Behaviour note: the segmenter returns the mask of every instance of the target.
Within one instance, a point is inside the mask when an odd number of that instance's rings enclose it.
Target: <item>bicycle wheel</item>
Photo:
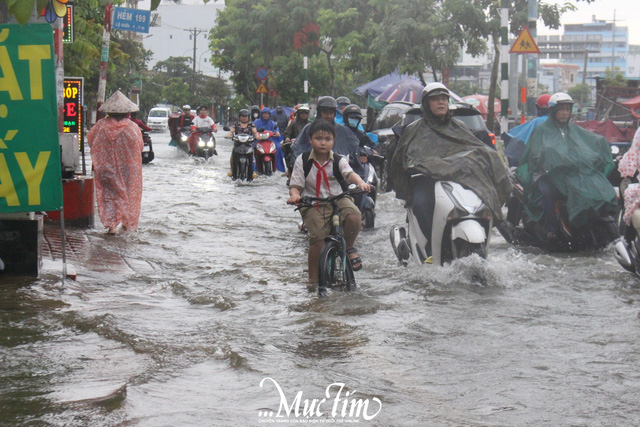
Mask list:
[[[326,296],[327,288],[342,287],[348,291],[352,290],[356,287],[354,274],[350,263],[343,254],[342,248],[340,244],[334,241],[326,242],[321,251],[319,263],[319,285],[318,289],[321,296]]]

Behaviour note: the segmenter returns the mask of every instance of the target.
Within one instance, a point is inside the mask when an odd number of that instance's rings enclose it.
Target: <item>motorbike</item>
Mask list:
[[[205,159],[207,159],[213,155],[217,155],[216,146],[216,141],[213,135],[213,130],[209,127],[204,127],[202,128],[197,128],[193,131],[197,134],[197,140],[194,155],[197,157],[202,157]]]
[[[357,194],[354,199],[355,204],[362,213],[362,227],[365,229],[372,229],[375,225],[375,205],[377,196],[378,178],[374,165],[371,161],[375,155],[372,149],[363,146],[360,150],[360,159],[363,169],[361,177],[366,183],[372,186],[371,192],[366,193]]]
[[[433,216],[431,242],[433,265],[440,265],[475,254],[483,258],[487,257],[490,238],[490,231],[493,226],[492,214],[488,206],[471,190],[467,189],[452,181],[436,181],[435,186],[435,206]],[[398,260],[402,265],[407,266],[410,261],[422,264],[429,259],[428,246],[429,238],[423,234],[416,217],[413,206],[407,206],[407,226],[394,226],[390,232],[391,245]],[[422,176],[422,174],[411,175],[413,179]]]
[[[144,144],[144,148],[142,152],[142,164],[148,164],[153,160],[155,156],[153,151],[152,142],[151,138],[148,132],[142,130],[142,135]]]
[[[551,241],[547,238],[546,228],[540,222],[534,221],[526,214],[523,204],[524,196],[524,188],[515,171],[517,169],[512,167],[509,174],[513,187],[513,191],[506,204],[507,208],[507,216],[505,221],[497,225],[499,231],[508,243],[519,245],[535,246],[550,252],[574,252],[588,250],[595,250],[603,248],[616,239],[619,235],[615,217],[610,215],[604,215],[598,218],[594,218],[581,227],[576,227],[570,223],[567,211],[566,200],[559,200],[556,204],[556,212],[560,230],[555,240]]]
[[[234,180],[238,179],[248,181],[253,181],[253,167],[254,147],[253,149],[254,136],[247,134],[238,134],[231,138],[234,144],[232,151],[232,179]]]
[[[188,154],[190,153],[189,138],[191,134],[191,131],[186,127],[179,131],[179,139],[176,141],[178,149],[182,150],[183,151]]]
[[[276,145],[273,139],[274,131],[266,131],[263,129],[259,129],[255,155],[256,155],[256,167],[257,173],[269,176],[273,174],[276,170]]]

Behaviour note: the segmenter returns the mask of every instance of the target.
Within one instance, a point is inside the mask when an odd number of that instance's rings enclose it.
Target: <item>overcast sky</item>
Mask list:
[[[595,0],[595,2],[588,5],[583,2],[573,2],[578,6],[578,11],[566,13],[562,16],[561,20],[563,24],[572,24],[587,23],[592,21],[592,16],[595,15],[597,20],[613,21],[615,12],[616,26],[625,26],[628,28],[630,44],[640,45],[640,0]],[[561,32],[551,30],[543,26],[542,22],[538,22],[538,34],[557,34]],[[564,3],[564,0],[550,0],[550,2],[559,3]]]
[[[578,11],[567,13],[562,17],[563,24],[587,23],[592,21],[592,16],[595,15],[597,20],[613,21],[615,11],[616,25],[627,26],[629,33],[629,43],[632,44],[640,45],[640,0],[596,0],[593,3],[588,5],[583,2],[573,2],[578,6]],[[538,22],[538,34],[557,34],[560,32],[551,30],[543,26],[542,22]],[[142,0],[139,5],[140,9],[150,8],[150,0]],[[183,0],[184,3],[193,4],[203,4],[202,0]],[[563,4],[566,0],[544,0],[548,2]],[[223,0],[210,0],[210,2],[217,1],[219,4]]]

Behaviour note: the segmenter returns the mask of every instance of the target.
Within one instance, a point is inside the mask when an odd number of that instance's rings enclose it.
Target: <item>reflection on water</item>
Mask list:
[[[297,231],[298,214],[286,203],[285,178],[278,175],[243,185],[226,178],[230,143],[218,137],[218,158],[198,162],[168,146],[168,136],[153,134],[156,159],[144,168],[145,187],[139,232],[110,238],[99,228],[85,232],[89,245],[85,254],[78,256],[78,281],[61,283],[58,272],[47,269],[39,280],[0,277],[0,425],[259,425],[258,411],[279,410],[280,398],[274,387],[259,387],[265,377],[274,379],[291,402],[300,390],[305,400],[322,399],[329,384],[341,383],[360,400],[380,398],[382,410],[368,425],[629,425],[640,418],[640,379],[635,361],[640,350],[639,300],[640,282],[619,268],[609,251],[559,256],[510,247],[494,233],[488,263],[474,257],[442,267],[424,266],[397,267],[388,239],[388,228],[404,219],[403,205],[390,194],[379,195],[377,229],[360,234],[358,245],[364,263],[355,292],[334,291],[324,300],[306,290],[306,237]]]

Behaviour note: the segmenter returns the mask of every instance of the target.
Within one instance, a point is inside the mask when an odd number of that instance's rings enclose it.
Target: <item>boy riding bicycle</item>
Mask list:
[[[342,185],[345,181],[357,185],[360,190],[369,192],[371,186],[365,183],[358,174],[354,173],[350,166],[347,158],[333,153],[332,149],[335,137],[335,129],[331,123],[322,119],[317,119],[309,126],[309,135],[312,151],[303,153],[296,159],[291,177],[288,204],[295,205],[299,203],[302,196],[326,198],[331,195],[336,195],[343,192]],[[304,207],[300,209],[301,215],[308,231],[309,243],[308,267],[310,284],[315,284],[318,279],[318,264],[325,237],[329,235],[331,227],[330,220],[333,213],[330,204],[320,204],[314,207]],[[354,245],[361,226],[361,214],[349,196],[338,200],[341,222],[348,255],[354,271],[362,269],[362,262]]]

